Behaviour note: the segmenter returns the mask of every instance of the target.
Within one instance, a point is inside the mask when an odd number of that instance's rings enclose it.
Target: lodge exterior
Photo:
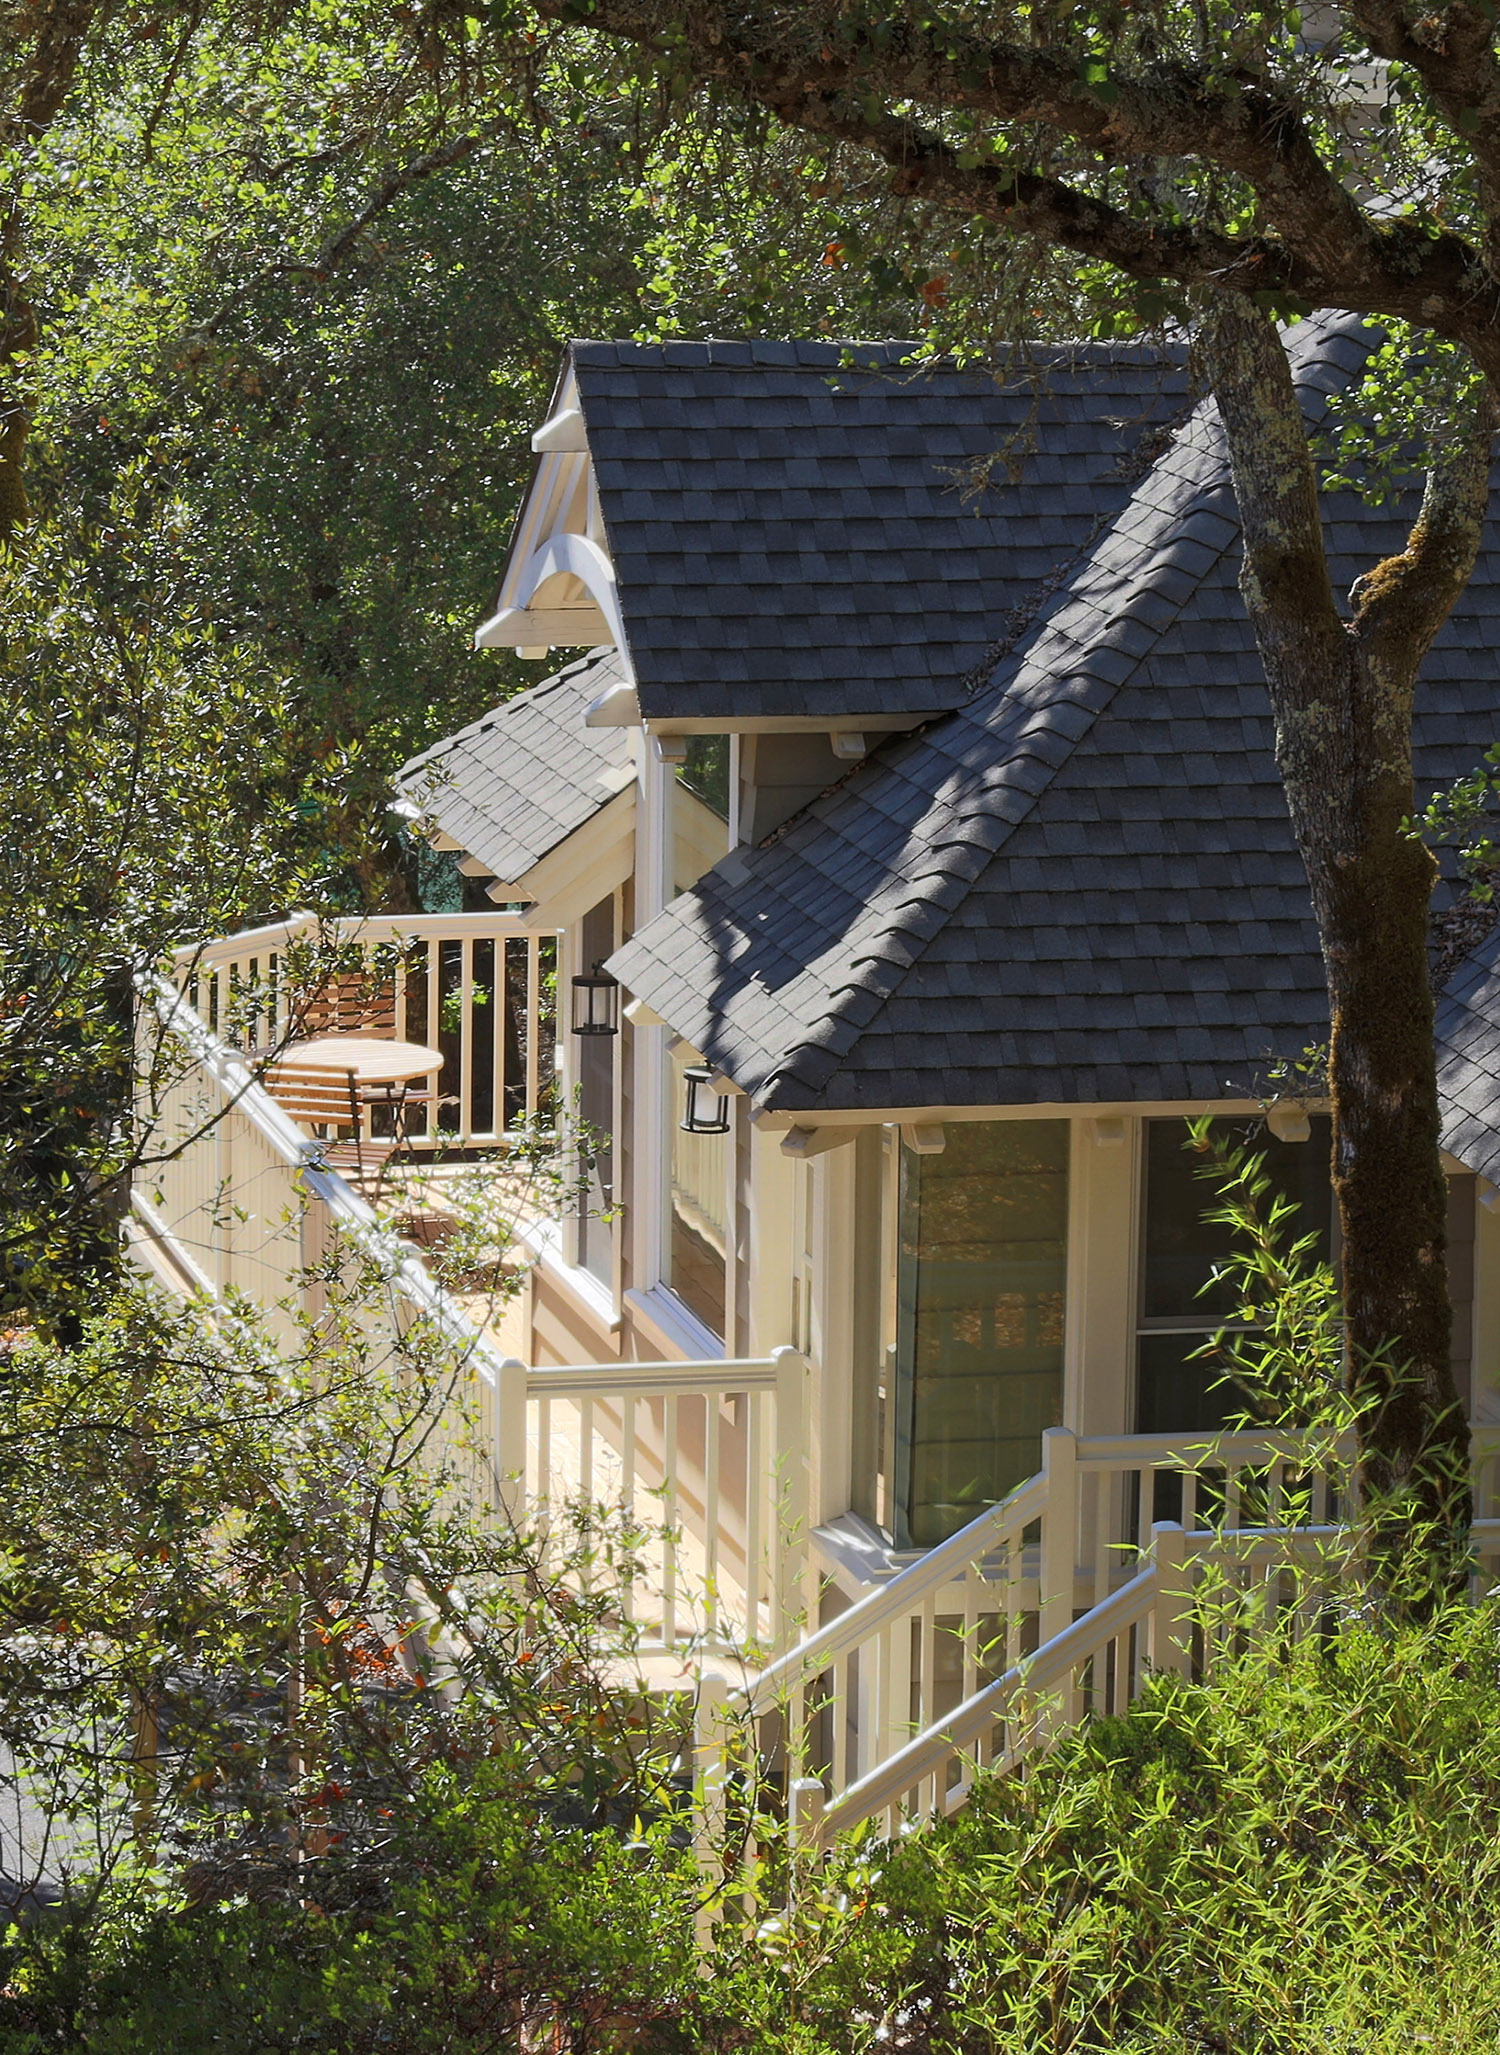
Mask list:
[[[814,1809],[833,1822],[959,1801],[973,1762],[1033,1745],[1006,1692],[1057,1687],[1071,1716],[1127,1695],[1148,1664],[1200,1660],[1180,1599],[1211,1554],[1264,1592],[1306,1555],[1309,1521],[1278,1525],[1275,1480],[1296,1470],[1295,1436],[1221,1436],[1228,1400],[1196,1353],[1224,1309],[1203,1287],[1221,1248],[1182,1145],[1184,1116],[1210,1112],[1257,1146],[1330,1248],[1326,1108],[1278,1087],[1276,1069],[1327,1034],[1317,938],[1277,776],[1266,688],[1237,589],[1238,531],[1221,432],[1176,349],[1040,348],[1002,373],[909,367],[902,345],[575,343],[568,352],[483,647],[591,652],[405,766],[397,803],[469,879],[470,911],[394,923],[429,968],[401,978],[399,1030],[436,1041],[440,993],[456,995],[444,1076],[456,1106],[421,1143],[502,1147],[511,1113],[548,1103],[587,1129],[588,1201],[539,1237],[522,1316],[492,1374],[497,1460],[521,1497],[545,1488],[524,1409],[573,1403],[584,1435],[650,1475],[738,1600],[694,1616],[699,1651],[760,1649],[739,1687],[757,1711],[823,1677]],[[1439,1004],[1457,1376],[1476,1427],[1484,1548],[1500,1420],[1500,933],[1461,961]],[[309,1204],[361,1231],[363,1211],[263,1104],[253,1065],[212,1043],[216,982],[258,975],[292,931],[278,928],[195,952],[188,1000],[158,995],[260,1151],[283,1163],[305,1248]],[[1471,769],[1496,728],[1499,531],[1424,666],[1416,749],[1424,793]],[[1295,338],[1294,371],[1311,424],[1370,348],[1355,322],[1316,320]],[[1403,510],[1327,500],[1336,585],[1402,543]],[[146,1243],[168,1252],[212,1180],[179,1175],[136,1200]],[[556,1085],[540,1068],[541,938],[556,938]],[[219,1229],[198,1288],[245,1274],[245,1234]],[[484,983],[527,1016],[508,1046],[474,1000]],[[292,1230],[264,1230],[257,1257],[268,1280],[292,1267]],[[1273,1480],[1242,1518],[1236,1474]],[[993,1660],[962,1634],[998,1618]],[[1211,1535],[1202,1478],[1220,1478]],[[575,1003],[604,1031],[573,1032]]]

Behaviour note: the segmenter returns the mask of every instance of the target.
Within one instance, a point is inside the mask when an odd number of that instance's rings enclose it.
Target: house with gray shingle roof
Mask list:
[[[536,1360],[752,1356],[789,1341],[809,1355],[813,1509],[825,1572],[852,1595],[903,1551],[931,1545],[1034,1471],[1049,1425],[1094,1435],[1205,1431],[1235,1406],[1195,1353],[1224,1310],[1207,1283],[1222,1246],[1182,1143],[1184,1115],[1209,1112],[1254,1141],[1325,1247],[1333,1241],[1324,1108],[1278,1095],[1277,1076],[1327,1035],[1326,995],[1308,894],[1281,793],[1264,678],[1237,589],[1240,536],[1221,431],[1178,349],[1041,347],[998,368],[914,367],[903,345],[575,343],[569,351],[483,645],[593,653],[417,759],[400,776],[402,802],[502,900],[560,935],[560,989],[601,962],[623,989],[619,1033],[565,1038],[564,1087],[595,1131],[595,1199],[541,1264],[531,1315]],[[1457,1370],[1479,1420],[1500,1411],[1500,939],[1487,937],[1458,966],[1439,1004]],[[1473,767],[1500,722],[1500,522],[1424,667],[1416,725],[1419,798]],[[1310,425],[1362,366],[1370,340],[1354,323],[1316,320],[1297,335],[1293,366]],[[1412,509],[1327,496],[1336,586],[1401,544]]]

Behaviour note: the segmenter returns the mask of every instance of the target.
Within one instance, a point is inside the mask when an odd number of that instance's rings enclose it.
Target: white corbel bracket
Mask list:
[[[797,1160],[807,1160],[856,1140],[859,1129],[853,1126],[828,1126],[812,1128],[794,1126],[781,1138],[780,1149],[782,1154]]]
[[[1287,1144],[1305,1143],[1310,1137],[1310,1116],[1304,1107],[1293,1102],[1277,1102],[1269,1108],[1266,1116],[1268,1129],[1278,1141]]]

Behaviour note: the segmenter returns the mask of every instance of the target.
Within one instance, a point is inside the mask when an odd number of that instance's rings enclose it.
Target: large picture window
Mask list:
[[[1144,1433],[1213,1431],[1244,1410],[1244,1398],[1222,1380],[1221,1368],[1193,1357],[1234,1308],[1229,1288],[1211,1283],[1213,1273],[1234,1251],[1230,1229],[1206,1218],[1217,1206],[1213,1184],[1196,1173],[1202,1158],[1188,1147],[1186,1121],[1176,1118],[1146,1122],[1140,1316],[1138,1325],[1136,1431]],[[1265,1156],[1273,1191],[1295,1202],[1299,1211],[1288,1229],[1292,1238],[1315,1234],[1317,1256],[1327,1258],[1332,1228],[1329,1118],[1315,1115],[1307,1142],[1283,1144],[1265,1130],[1250,1137],[1246,1121],[1214,1121],[1213,1131],[1227,1140],[1251,1140],[1254,1152]]]
[[[1065,1121],[949,1122],[943,1152],[925,1156],[900,1148],[896,1267],[894,1539],[899,1546],[929,1546],[942,1540],[1039,1468],[1042,1430],[1061,1421],[1070,1125]]]

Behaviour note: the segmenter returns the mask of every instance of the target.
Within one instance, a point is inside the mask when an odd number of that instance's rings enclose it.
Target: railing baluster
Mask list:
[[[851,1697],[851,1672],[855,1659],[852,1653],[833,1665],[830,1671],[832,1697],[829,1717],[831,1722],[831,1781],[835,1793],[847,1788],[849,1781],[849,1727],[851,1716],[855,1711]]]
[[[746,1454],[745,1575],[746,1614],[745,1629],[748,1638],[756,1639],[770,1630],[770,1621],[762,1623],[761,1608],[765,1585],[763,1555],[767,1537],[764,1516],[766,1481],[765,1451],[768,1435],[766,1415],[775,1405],[775,1393],[757,1390],[747,1393]],[[774,1601],[770,1609],[774,1615]]]
[[[720,1401],[717,1395],[710,1393],[704,1396],[705,1421],[703,1497],[704,1511],[705,1599],[704,1632],[712,1637],[718,1632],[719,1620],[718,1574],[722,1495],[720,1468],[721,1462]]]
[[[577,1404],[579,1443],[579,1489],[586,1508],[592,1508],[595,1500],[594,1459],[594,1403],[591,1397],[585,1396]]]
[[[473,1088],[474,938],[466,935],[460,940],[459,1016],[460,1030],[459,1141],[465,1145],[474,1134]]]
[[[527,1117],[535,1120],[540,1106],[539,1048],[540,1038],[541,977],[540,966],[540,937],[528,934],[526,942],[527,1033],[525,1043],[525,1102]]]
[[[960,1698],[965,1700],[979,1687],[979,1642],[980,1630],[979,1595],[982,1581],[978,1568],[970,1566],[964,1573],[962,1584],[963,1609],[961,1621]]]
[[[552,1508],[552,1458],[551,1435],[552,1400],[543,1395],[538,1401],[537,1474],[537,1498],[544,1517],[549,1516]]]
[[[662,1500],[663,1524],[662,1640],[666,1646],[674,1645],[677,1637],[676,1616],[678,1549],[676,1528],[678,1496],[678,1400],[675,1393],[669,1393],[664,1400],[663,1412],[664,1418],[663,1449],[664,1474]]]
[[[493,949],[491,1011],[492,1077],[492,1131],[497,1141],[503,1142],[509,1125],[507,1110],[512,1083],[509,1053],[510,1039],[510,961],[514,935],[502,934],[495,939]],[[517,1026],[524,1026],[528,1035],[533,1031],[528,1021]]]
[[[920,1613],[913,1678],[916,1694],[915,1718],[919,1729],[931,1724],[937,1714],[937,1657],[936,1594],[929,1590],[923,1601]]]

